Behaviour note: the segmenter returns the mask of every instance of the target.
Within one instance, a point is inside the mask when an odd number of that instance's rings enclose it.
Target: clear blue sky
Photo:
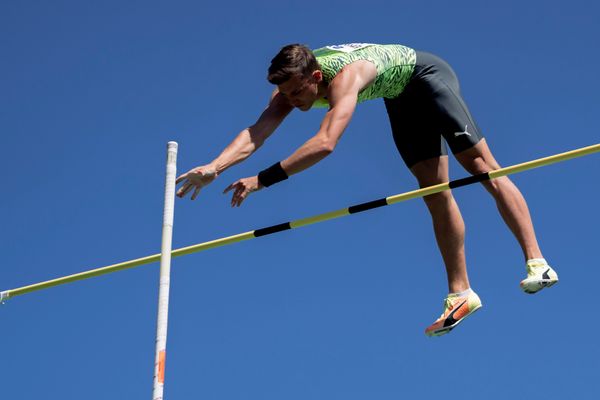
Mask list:
[[[346,42],[399,43],[440,55],[451,63],[461,79],[463,94],[499,162],[505,166],[600,142],[598,123],[600,8],[594,1],[430,1],[426,2],[354,1],[300,2],[200,1],[1,1],[0,5],[0,129],[2,152],[0,291],[159,252],[160,246],[166,141],[179,141],[179,172],[210,161],[243,128],[256,120],[273,88],[264,80],[270,59],[283,45],[297,41],[313,47]],[[447,283],[425,206],[418,200],[173,260],[165,399],[180,399],[344,399],[597,399],[600,346],[597,339],[599,214],[598,154],[514,176],[529,203],[543,252],[562,278],[558,286],[529,297],[517,287],[525,272],[520,249],[501,220],[490,197],[479,185],[454,190],[467,225],[467,256],[471,281],[485,307],[449,335],[427,339],[422,331],[441,313]],[[4,399],[149,399],[151,395],[158,282],[158,264],[16,297],[0,308],[0,396]],[[414,189],[417,185],[395,151],[382,101],[361,104],[335,152],[321,163],[283,183],[252,195],[240,209],[231,209],[222,189],[239,178],[250,176],[286,156],[316,132],[324,111],[295,112],[255,156],[225,173],[195,201],[176,201],[175,248],[291,220]],[[467,175],[452,159],[451,178]]]

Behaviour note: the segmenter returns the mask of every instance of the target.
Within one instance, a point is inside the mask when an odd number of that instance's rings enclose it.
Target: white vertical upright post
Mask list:
[[[174,210],[176,170],[176,164],[178,144],[173,141],[168,142],[165,191],[160,268],[160,277],[158,310],[156,344],[153,392],[153,400],[163,400],[163,395],[166,354],[166,347],[168,320],[169,286],[170,288],[170,272]]]

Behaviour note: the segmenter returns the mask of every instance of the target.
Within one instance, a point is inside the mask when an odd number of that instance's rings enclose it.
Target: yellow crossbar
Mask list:
[[[509,175],[595,153],[600,151],[600,143],[594,145],[538,159],[473,176],[427,187],[360,204],[346,208],[260,229],[173,250],[172,257],[177,257],[231,244],[287,230],[321,222],[380,207],[441,192],[447,190]],[[0,292],[0,300],[5,300],[9,298],[51,287],[144,265],[159,261],[160,253],[103,267],[10,290]]]

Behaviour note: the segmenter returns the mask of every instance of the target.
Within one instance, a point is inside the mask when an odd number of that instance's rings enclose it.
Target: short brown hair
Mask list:
[[[313,53],[307,46],[299,44],[291,44],[282,48],[278,54],[272,60],[268,72],[268,81],[273,84],[278,85],[285,82],[296,75],[305,76],[309,76],[313,71],[321,69]]]

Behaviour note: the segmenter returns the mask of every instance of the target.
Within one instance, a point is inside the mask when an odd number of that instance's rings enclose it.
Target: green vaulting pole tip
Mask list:
[[[4,304],[5,302],[9,297],[9,291],[2,291],[4,292],[0,292],[0,304]]]
[[[178,249],[172,250],[171,257],[177,257],[260,237],[277,233],[284,231],[362,212],[412,199],[419,198],[444,191],[517,173],[587,155],[600,152],[600,143],[594,145],[542,158],[484,173],[407,192],[333,211],[242,233]],[[5,300],[9,298],[39,290],[76,281],[156,262],[160,259],[160,253],[141,258],[99,268],[39,283],[1,292],[0,300]]]

